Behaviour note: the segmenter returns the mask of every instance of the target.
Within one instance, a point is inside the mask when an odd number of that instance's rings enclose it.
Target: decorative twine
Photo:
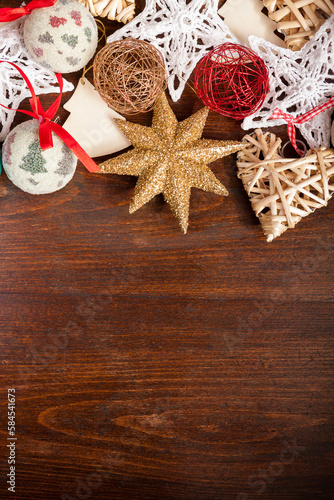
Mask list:
[[[97,19],[94,21],[97,23],[98,29],[101,33],[100,38],[99,36],[98,42],[100,42],[104,37],[106,42],[107,40],[106,27],[104,23],[101,20]]]
[[[288,48],[294,51],[300,50],[314,35],[320,27],[334,12],[334,4],[332,0],[285,0],[263,0],[263,4],[267,8],[269,17],[273,20],[278,23],[277,30],[285,35],[285,43]]]
[[[252,135],[245,135],[243,139],[248,146],[237,154],[238,177],[242,180],[244,187],[248,194],[254,211],[259,218],[262,228],[268,242],[279,236],[289,228],[293,228],[302,218],[307,216],[318,208],[325,207],[334,191],[334,185],[329,183],[330,178],[334,176],[334,150],[324,148],[308,150],[304,158],[284,158],[280,155],[281,139],[269,132],[263,133],[261,129],[257,129]]]
[[[110,43],[97,53],[93,64],[94,84],[101,96],[109,106],[118,112],[128,114],[134,114],[151,110],[157,98],[167,88],[167,75],[163,57],[159,50],[149,43],[144,41],[131,38]]]
[[[262,104],[269,90],[269,80],[268,71],[262,59],[252,50],[240,45],[226,43],[216,47],[201,59],[197,68],[194,81],[197,94],[204,104],[217,113],[237,119],[242,119],[254,113]]]
[[[106,42],[107,40],[106,28],[105,26],[102,21],[101,21],[97,19],[96,22],[98,29],[101,33],[100,38],[99,36],[98,43],[104,38]],[[85,75],[89,72],[88,71],[93,68],[93,64],[88,67],[86,65],[83,69],[83,73],[81,77],[81,82],[84,86],[85,82],[84,84]]]
[[[115,20],[119,22],[127,23],[133,19],[135,15],[135,0],[77,0],[81,3],[86,6],[93,16],[106,17],[111,20]]]

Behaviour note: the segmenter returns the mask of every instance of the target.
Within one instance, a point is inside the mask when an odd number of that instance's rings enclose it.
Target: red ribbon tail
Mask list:
[[[23,8],[4,8],[0,9],[0,22],[11,22],[16,20],[28,14],[27,8],[25,7],[21,7]]]
[[[53,6],[57,0],[32,0],[29,4],[23,7],[15,8],[10,8],[6,7],[0,9],[0,22],[9,22],[14,21],[18,19],[31,13],[31,11],[35,9]]]
[[[296,133],[294,123],[297,123],[297,119],[295,119],[292,115],[287,113],[283,113],[279,108],[276,108],[273,113],[270,117],[269,119],[282,119],[287,122],[287,128],[290,141],[292,145],[295,150],[299,155],[299,156],[303,156],[304,152],[300,149],[298,147],[296,141]]]
[[[295,150],[299,155],[299,156],[303,156],[304,154],[304,152],[300,149],[298,147],[296,141],[296,134],[294,124],[290,122],[287,126],[289,138],[290,138],[290,141]]]
[[[58,136],[70,149],[76,156],[82,164],[86,167],[88,171],[92,173],[96,172],[100,172],[100,168],[92,159],[83,149],[73,137],[64,129],[60,125],[50,121],[50,127]]]

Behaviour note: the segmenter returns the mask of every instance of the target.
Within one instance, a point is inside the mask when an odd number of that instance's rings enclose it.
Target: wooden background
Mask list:
[[[137,180],[133,177],[91,175],[80,164],[72,182],[56,194],[36,197],[22,192],[1,175],[0,319],[1,323],[1,498],[54,500],[92,499],[109,500],[246,500],[250,499],[297,500],[333,499],[333,354],[331,338],[333,327],[333,203],[311,215],[272,243],[267,244],[241,183],[236,176],[235,155],[211,164],[212,169],[230,192],[228,199],[196,190],[192,191],[188,234],[183,236],[171,211],[160,196],[130,216],[127,209]],[[17,452],[15,495],[7,491],[7,389],[16,388]],[[244,134],[239,123],[210,112],[204,132],[206,138],[240,140]],[[180,100],[171,106],[180,121],[202,105],[188,86]],[[135,121],[150,125],[150,114],[135,117]],[[43,104],[52,103],[53,95],[41,97]],[[120,26],[109,22],[108,34]],[[286,137],[285,126],[273,130]],[[60,114],[62,123],[68,114],[63,110]],[[76,84],[79,73],[69,77]],[[12,0],[10,6],[18,6],[21,2]],[[26,119],[18,115],[15,124]]]

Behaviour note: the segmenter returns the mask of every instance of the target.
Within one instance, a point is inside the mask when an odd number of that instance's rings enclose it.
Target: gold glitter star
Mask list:
[[[169,105],[164,92],[157,101],[153,111],[152,127],[148,127],[122,120],[115,120],[118,126],[134,146],[134,149],[113,159],[108,160],[100,165],[101,173],[110,173],[139,176],[132,201],[129,208],[131,214],[161,192],[169,205],[178,220],[183,232],[187,233],[189,210],[190,193],[192,187],[227,196],[228,192],[206,165],[212,162],[244,148],[246,144],[235,141],[224,141],[200,139],[204,128],[209,109],[205,107],[200,110],[182,122],[178,122]]]

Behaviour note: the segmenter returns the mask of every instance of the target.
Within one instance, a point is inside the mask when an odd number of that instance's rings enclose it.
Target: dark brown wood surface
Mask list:
[[[75,499],[126,500],[316,500],[333,498],[333,281],[333,201],[307,218],[268,245],[236,173],[235,155],[211,164],[212,169],[230,192],[228,199],[198,190],[192,191],[188,234],[183,236],[167,204],[159,196],[132,215],[127,212],[136,181],[135,177],[90,175],[80,164],[72,182],[55,194],[35,197],[19,190],[1,174],[0,318],[1,379],[1,490],[0,497],[31,500]],[[7,491],[8,457],[7,388],[16,389],[16,493]],[[241,139],[244,133],[239,123],[211,112],[204,131],[204,138]],[[171,106],[180,121],[202,105],[188,86],[180,100]],[[151,114],[131,119],[150,126]],[[41,96],[43,104],[51,103],[54,96]],[[272,129],[286,138],[285,127]],[[109,22],[108,33],[120,25]],[[72,82],[78,82],[78,74],[69,76]],[[15,124],[26,119],[18,114]],[[69,113],[62,110],[61,123]],[[20,1],[7,2],[14,7]],[[145,2],[139,2],[138,13]]]

